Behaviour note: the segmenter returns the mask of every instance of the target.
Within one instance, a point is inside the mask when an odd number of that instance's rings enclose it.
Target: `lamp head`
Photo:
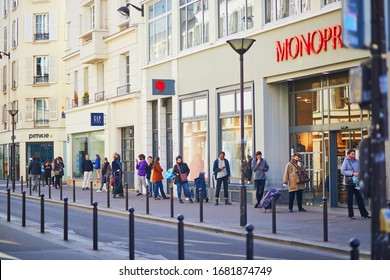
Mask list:
[[[247,51],[249,50],[249,49],[255,41],[254,39],[242,38],[238,38],[240,39],[235,39],[227,40],[227,42],[233,49],[235,51],[239,54],[242,55]]]
[[[13,117],[15,117],[18,112],[18,110],[16,109],[9,109],[11,110],[7,110],[9,114]]]
[[[118,12],[124,16],[129,17],[130,15],[130,11],[128,7],[130,6],[129,2],[126,6],[123,6],[117,9]]]

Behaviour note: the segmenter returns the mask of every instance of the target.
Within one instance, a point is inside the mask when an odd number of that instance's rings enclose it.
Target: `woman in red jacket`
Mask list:
[[[162,174],[163,170],[160,165],[159,161],[160,159],[159,157],[155,157],[154,162],[152,168],[151,177],[150,181],[153,183],[154,187],[154,198],[155,200],[159,200],[158,194],[160,189],[160,191],[163,198],[163,199],[167,199],[167,198],[163,189],[163,185],[162,181],[164,178]]]

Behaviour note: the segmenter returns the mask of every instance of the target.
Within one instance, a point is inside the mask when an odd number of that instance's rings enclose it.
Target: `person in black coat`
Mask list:
[[[219,195],[222,183],[223,183],[224,190],[225,204],[228,205],[232,205],[229,201],[228,194],[228,181],[231,175],[229,162],[225,157],[225,152],[221,151],[223,152],[220,152],[219,156],[214,162],[213,166],[213,170],[214,176],[217,181],[217,184],[215,196],[215,205],[219,205]]]
[[[188,179],[187,178],[190,172],[190,170],[187,164],[183,162],[182,158],[180,155],[176,157],[176,164],[173,169],[173,174],[175,174],[174,184],[175,183],[177,187],[177,189],[178,199],[179,203],[183,203],[181,197],[182,187],[189,199],[189,203],[193,203],[193,200],[191,199],[191,195],[188,183]]]
[[[51,181],[52,166],[49,160],[46,160],[45,162],[44,169],[44,173],[46,185],[49,186],[49,181]]]
[[[29,164],[28,168],[29,172],[30,175],[31,173],[32,180],[32,184],[33,190],[36,190],[37,188],[39,177],[41,174],[41,165],[36,156],[34,156],[33,155],[32,160]]]

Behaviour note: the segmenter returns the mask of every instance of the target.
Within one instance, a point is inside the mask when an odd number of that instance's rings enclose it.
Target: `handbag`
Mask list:
[[[299,184],[304,184],[310,182],[310,178],[308,177],[307,173],[304,169],[299,167],[298,165],[294,164],[293,164],[296,169],[297,169],[298,181]]]
[[[348,185],[356,185],[356,183],[354,181],[354,177],[357,178],[354,176],[349,176],[345,175],[345,184]],[[355,173],[355,172],[352,165],[350,161],[348,159],[348,162],[350,165],[353,173]]]
[[[182,182],[186,182],[188,181],[187,174],[185,173],[181,173],[181,170],[179,165],[177,164],[179,170],[180,176],[181,183]]]

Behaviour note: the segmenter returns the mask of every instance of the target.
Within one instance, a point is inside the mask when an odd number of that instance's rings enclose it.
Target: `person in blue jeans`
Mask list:
[[[159,160],[160,162],[160,158],[159,157],[155,157],[154,162],[152,168],[151,182],[153,183],[154,187],[154,199],[156,200],[160,200],[159,196],[159,192],[161,193],[161,197],[164,199],[168,199],[167,198],[163,189],[163,185],[162,181],[164,178],[162,174],[163,170],[160,165]]]
[[[96,192],[101,192],[103,189],[104,184],[106,184],[106,192],[109,188],[109,179],[112,169],[111,171],[111,166],[106,156],[103,161],[101,171],[102,169],[101,180],[101,185],[98,191]]]
[[[181,197],[182,187],[189,199],[189,203],[193,203],[193,200],[191,199],[191,195],[188,183],[188,179],[187,178],[190,172],[190,170],[187,164],[183,162],[182,158],[179,154],[176,158],[176,164],[173,169],[173,174],[175,174],[174,184],[175,183],[177,187],[177,189],[178,199],[179,203],[183,203]]]
[[[151,172],[153,164],[153,157],[149,156],[148,156],[147,160],[146,173],[146,180],[148,187],[149,198],[150,197],[152,197],[153,191],[153,186],[150,180],[151,178]]]

